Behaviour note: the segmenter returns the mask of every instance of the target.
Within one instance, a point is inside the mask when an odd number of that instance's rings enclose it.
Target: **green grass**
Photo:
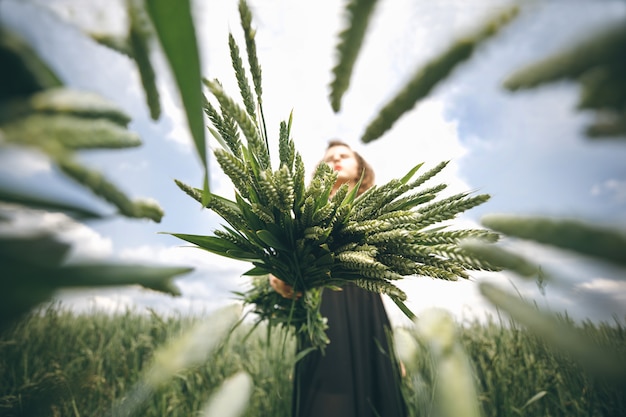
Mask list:
[[[156,350],[167,342],[178,337],[202,317],[166,316],[129,311],[115,316],[100,312],[78,315],[58,305],[53,305],[27,317],[0,336],[0,416],[100,416],[124,396],[142,377]],[[484,416],[626,416],[626,390],[624,381],[609,381],[589,375],[565,355],[553,351],[540,340],[515,324],[490,321],[486,323],[475,322],[460,328],[460,341],[472,363]],[[267,345],[267,329],[259,328],[245,338],[250,329],[244,324],[201,365],[179,373],[149,398],[139,416],[194,416],[224,379],[242,369],[254,379],[254,389],[245,416],[289,416],[291,383],[295,344],[292,338],[276,331],[271,334],[271,345]],[[429,416],[432,410],[433,387],[437,384],[436,372],[427,349],[422,347],[414,360],[408,364],[403,386],[412,416]],[[600,324],[585,322],[577,327],[595,343],[615,349],[626,356],[626,332],[620,323]]]

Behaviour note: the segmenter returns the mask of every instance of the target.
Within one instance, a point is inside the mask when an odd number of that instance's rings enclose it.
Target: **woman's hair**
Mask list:
[[[359,188],[356,195],[359,195],[374,185],[375,178],[375,174],[373,169],[370,165],[359,153],[354,150],[346,143],[337,139],[333,139],[329,141],[326,150],[336,146],[345,146],[353,152],[358,164],[358,171],[363,174],[363,177]],[[356,177],[356,181],[360,180]]]

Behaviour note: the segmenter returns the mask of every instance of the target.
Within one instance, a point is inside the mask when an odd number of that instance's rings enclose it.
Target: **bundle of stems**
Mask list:
[[[255,94],[250,86],[234,36],[228,36],[231,58],[243,102],[243,107],[228,96],[217,80],[203,80],[219,107],[214,106],[209,99],[205,99],[205,110],[212,124],[210,131],[220,145],[214,151],[215,158],[235,187],[234,201],[211,193],[205,206],[219,215],[227,224],[210,236],[174,233],[177,237],[218,255],[251,263],[254,267],[244,274],[253,277],[251,288],[238,294],[246,304],[253,306],[258,322],[267,320],[270,325],[292,326],[316,348],[322,348],[328,343],[325,320],[319,309],[324,289],[337,290],[349,283],[374,292],[388,295],[411,319],[414,314],[405,306],[406,294],[394,283],[407,276],[426,276],[449,280],[468,277],[467,270],[494,269],[490,265],[464,252],[458,243],[466,237],[494,242],[497,234],[483,229],[446,230],[444,226],[434,226],[488,200],[489,196],[463,193],[436,200],[439,193],[446,188],[445,184],[426,188],[421,186],[444,168],[448,162],[443,162],[416,177],[423,164],[418,164],[403,177],[372,188],[357,196],[358,185],[351,189],[344,183],[331,198],[331,191],[338,175],[323,161],[316,168],[310,182],[306,185],[304,163],[291,138],[292,115],[280,124],[278,143],[279,162],[277,167],[272,167],[262,106],[261,71],[257,58],[250,12],[245,2],[241,0],[239,7]],[[303,294],[293,299],[284,298],[271,288],[267,276],[270,272],[294,287],[294,292]],[[177,181],[178,187],[200,202],[204,201],[202,190]]]

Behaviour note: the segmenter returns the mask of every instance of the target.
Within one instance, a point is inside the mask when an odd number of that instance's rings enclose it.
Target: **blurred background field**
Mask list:
[[[202,317],[147,314],[131,311],[117,315],[99,312],[88,315],[77,315],[57,303],[35,312],[13,326],[0,338],[0,416],[101,416],[138,381],[156,351],[170,339],[179,337]],[[474,368],[479,401],[485,416],[620,416],[626,413],[626,386],[623,381],[593,376],[583,371],[577,362],[564,353],[549,347],[538,338],[511,321],[493,316],[488,322],[467,323],[459,328],[459,339]],[[291,380],[295,346],[291,336],[274,329],[269,335],[265,328],[258,328],[248,335],[251,328],[244,324],[218,347],[206,361],[178,373],[146,402],[138,415],[175,417],[195,415],[210,394],[230,375],[243,370],[252,377],[254,387],[244,416],[288,416],[290,411]],[[433,416],[433,390],[438,381],[429,348],[418,343],[418,350],[411,360],[405,363],[407,370],[403,385],[411,416]],[[595,344],[626,354],[626,331],[621,323],[586,323],[578,324],[577,329]],[[410,335],[414,335],[414,328],[404,328]]]

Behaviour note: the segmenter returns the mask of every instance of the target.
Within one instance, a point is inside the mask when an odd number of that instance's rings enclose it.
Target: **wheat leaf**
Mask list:
[[[192,16],[190,0],[180,0],[173,2],[166,0],[147,0],[146,7],[161,45],[172,70],[182,101],[188,125],[199,157],[204,169],[203,194],[203,200],[207,201],[209,190],[208,178],[209,174],[203,114],[203,101],[200,64],[195,28]]]
[[[402,184],[406,184],[415,174],[423,165],[424,164],[423,162],[418,164],[409,171],[405,176],[400,179],[400,181]]]
[[[259,230],[255,232],[257,235],[263,242],[271,247],[281,250],[290,250],[290,247],[275,236],[267,230]]]
[[[137,284],[147,288],[175,295],[181,295],[180,290],[171,282],[175,276],[191,272],[193,268],[181,267],[168,267],[126,264],[75,264],[64,266],[58,270],[60,286],[72,287],[115,286]]]
[[[166,233],[202,248],[213,252],[217,252],[226,251],[232,249],[238,249],[237,245],[225,239],[219,237],[198,235],[175,233]]]

